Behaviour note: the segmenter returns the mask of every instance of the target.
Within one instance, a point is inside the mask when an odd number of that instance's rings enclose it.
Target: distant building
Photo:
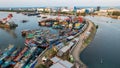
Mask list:
[[[61,11],[62,12],[70,12],[70,10],[68,9],[63,8]]]
[[[94,11],[94,9],[93,8],[89,8],[83,9],[85,8],[81,9],[77,9],[77,13],[93,13]]]
[[[31,11],[35,11],[37,9],[33,8],[29,8],[26,10]]]
[[[120,16],[118,16],[118,19],[120,19]]]
[[[106,10],[109,12],[117,12],[115,11],[120,12],[120,9],[110,8]]]
[[[44,8],[37,8],[38,13],[39,12],[44,11]]]
[[[103,10],[102,9],[99,11],[94,12],[98,14],[97,15],[103,16],[112,15],[113,12],[120,12],[120,10],[119,9],[115,9],[113,8],[111,9],[112,8]]]
[[[97,6],[97,7],[96,11],[100,11],[100,6]]]
[[[107,16],[108,14],[107,10],[99,10],[101,11],[96,11],[95,13],[100,16]]]
[[[85,9],[77,9],[77,13],[85,13]]]
[[[45,8],[46,13],[47,12],[51,12],[51,8]]]

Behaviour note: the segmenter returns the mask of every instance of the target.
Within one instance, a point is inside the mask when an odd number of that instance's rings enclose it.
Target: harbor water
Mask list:
[[[17,24],[19,24],[17,25],[19,26],[14,29],[10,29],[0,28],[0,50],[2,51],[6,48],[7,48],[9,44],[12,44],[18,47],[19,48],[26,46],[24,45],[25,39],[25,38],[21,36],[21,32],[22,30],[26,30],[41,29],[49,29],[51,33],[55,34],[53,33],[55,33],[56,35],[57,31],[51,28],[44,27],[40,27],[38,24],[38,21],[43,19],[41,18],[37,18],[37,16],[29,16],[21,14],[18,14],[14,12],[0,12],[0,19],[7,17],[8,14],[12,13],[13,14],[13,18],[10,20],[13,21]],[[28,20],[28,22],[24,23],[22,23],[22,20]]]
[[[85,50],[84,48],[84,51],[80,54],[80,58],[84,64],[85,63],[88,67],[89,68],[120,68],[120,35],[119,37],[120,33],[120,20],[113,19],[105,17],[100,17],[94,16],[96,17],[86,16],[87,19],[92,20],[95,24],[99,26],[94,39],[88,46],[88,48],[87,46]]]

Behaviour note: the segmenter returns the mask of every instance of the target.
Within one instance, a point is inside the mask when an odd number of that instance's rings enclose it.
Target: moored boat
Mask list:
[[[23,20],[20,22],[24,23],[28,22],[28,20]]]
[[[18,61],[20,60],[23,55],[28,49],[27,45],[25,48],[24,46],[24,48],[13,61],[17,62]]]
[[[46,26],[49,27],[53,26],[52,25],[52,22],[46,22]]]
[[[41,17],[39,14],[37,17]]]
[[[10,14],[5,18],[4,17],[1,21],[0,19],[0,27],[3,28],[14,28],[18,26],[18,25],[13,22],[14,21],[9,21],[13,16],[14,15]]]
[[[2,54],[2,56],[0,58],[0,64],[2,64],[4,59],[8,57],[12,54],[12,51],[13,53],[16,48],[15,46],[11,45],[9,45],[8,50]]]
[[[42,18],[47,18],[47,16],[42,16]]]

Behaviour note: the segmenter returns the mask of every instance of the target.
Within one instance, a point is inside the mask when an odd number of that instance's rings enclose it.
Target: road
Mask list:
[[[80,49],[84,41],[84,39],[85,39],[89,36],[86,36],[86,32],[88,32],[92,29],[90,28],[93,27],[93,22],[92,24],[89,20],[88,24],[89,23],[87,28],[79,37],[80,39],[78,43],[75,47],[71,53],[75,61],[75,64],[76,68],[83,68],[85,66],[81,65],[80,56],[79,58],[80,50]]]

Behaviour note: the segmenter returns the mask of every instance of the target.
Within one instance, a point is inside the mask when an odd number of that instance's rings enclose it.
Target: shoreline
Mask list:
[[[87,68],[87,66],[81,61],[80,56],[81,52],[87,47],[94,38],[94,37],[96,33],[96,27],[94,23],[92,21],[88,20],[87,20],[89,24],[88,25],[88,26],[84,32],[79,36],[80,38],[79,42],[78,43],[75,47],[71,53],[74,59],[74,63],[76,68]],[[90,35],[86,36],[85,33],[89,31],[90,33]]]

